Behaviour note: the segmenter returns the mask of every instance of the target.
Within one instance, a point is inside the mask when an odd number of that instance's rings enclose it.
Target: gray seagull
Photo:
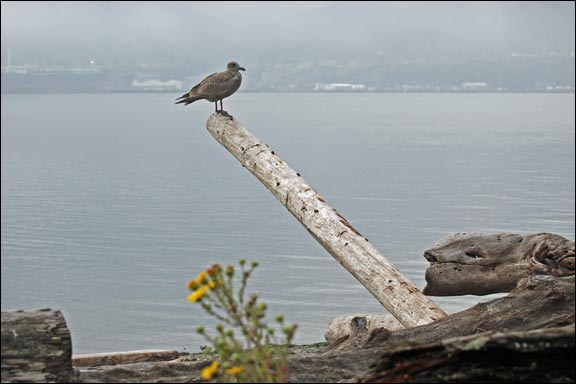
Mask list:
[[[242,74],[238,71],[245,71],[245,68],[241,67],[237,62],[232,61],[227,64],[227,71],[212,74],[208,76],[198,84],[193,87],[189,92],[176,99],[176,104],[182,104],[187,105],[195,101],[203,99],[207,100],[211,102],[215,102],[216,112],[230,117],[227,112],[223,110],[222,100],[230,96],[238,90],[242,81]],[[220,101],[220,110],[218,110],[218,101]]]

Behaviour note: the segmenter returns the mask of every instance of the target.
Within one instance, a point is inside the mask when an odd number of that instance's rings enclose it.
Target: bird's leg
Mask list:
[[[220,100],[220,110],[218,110],[218,101],[215,101],[216,110],[216,114],[220,114],[231,119],[232,119],[232,116],[227,113],[227,112],[223,110],[223,107],[222,100]]]
[[[223,107],[222,100],[220,100],[220,110],[217,110],[217,113],[229,118],[232,119],[232,116],[227,113],[227,112],[223,110]]]

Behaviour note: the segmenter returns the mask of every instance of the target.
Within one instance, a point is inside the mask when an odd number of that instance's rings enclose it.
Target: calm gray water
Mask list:
[[[203,101],[186,107],[173,105],[174,94],[100,94],[96,95],[2,95],[1,309],[50,307],[62,309],[72,332],[74,353],[85,353],[160,348],[194,351],[205,341],[193,331],[197,325],[214,325],[197,304],[186,303],[186,282],[212,263],[233,264],[241,257],[258,260],[261,265],[252,279],[251,289],[260,293],[271,314],[284,313],[288,322],[298,322],[297,343],[320,342],[327,322],[339,314],[383,311],[378,302],[314,240],[272,195],[207,133],[204,124],[214,105]],[[422,252],[447,233],[466,231],[533,233],[550,231],[575,240],[575,126],[574,95],[513,94],[238,94],[225,101],[225,108],[281,156],[421,289],[426,263]],[[461,310],[487,297],[433,298],[445,311]]]

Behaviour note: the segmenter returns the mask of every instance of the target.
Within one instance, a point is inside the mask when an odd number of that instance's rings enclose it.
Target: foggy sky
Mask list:
[[[244,59],[289,58],[329,55],[355,56],[373,54],[408,57],[412,56],[457,53],[465,54],[481,52],[513,52],[574,51],[574,2],[411,2],[272,2],[141,2],[3,2],[1,20],[2,63],[5,63],[6,47],[12,48],[14,60],[39,56],[92,56],[96,59],[109,60],[114,57],[131,56],[135,59],[150,58],[155,55],[160,60],[198,59],[224,61],[232,57],[240,61]]]

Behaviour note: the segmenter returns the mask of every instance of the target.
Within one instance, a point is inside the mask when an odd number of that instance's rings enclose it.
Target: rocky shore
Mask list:
[[[104,383],[169,383],[206,382],[200,378],[200,371],[210,364],[215,357],[213,354],[199,353],[183,354],[177,359],[171,361],[153,362],[147,362],[130,364],[75,368],[77,382]],[[307,345],[296,345],[291,348],[290,367],[295,382],[316,382],[316,377],[311,376],[309,372],[319,357],[326,355],[327,349],[327,342]],[[338,374],[325,376],[335,382],[341,380],[343,371],[339,371]],[[352,379],[355,373],[349,369],[346,376]],[[303,366],[307,366],[307,369],[299,369]]]
[[[508,296],[480,304],[427,325],[405,329],[388,329],[384,327],[370,329],[357,325],[367,322],[355,317],[351,319],[352,332],[347,336],[333,339],[332,345],[320,344],[293,347],[289,363],[290,383],[366,382],[575,382],[574,276],[562,278],[541,275],[523,279]],[[201,382],[200,371],[209,364],[213,357],[202,353],[183,356],[175,361],[98,367],[78,370],[77,380],[85,382],[134,382],[141,383],[186,382]]]

